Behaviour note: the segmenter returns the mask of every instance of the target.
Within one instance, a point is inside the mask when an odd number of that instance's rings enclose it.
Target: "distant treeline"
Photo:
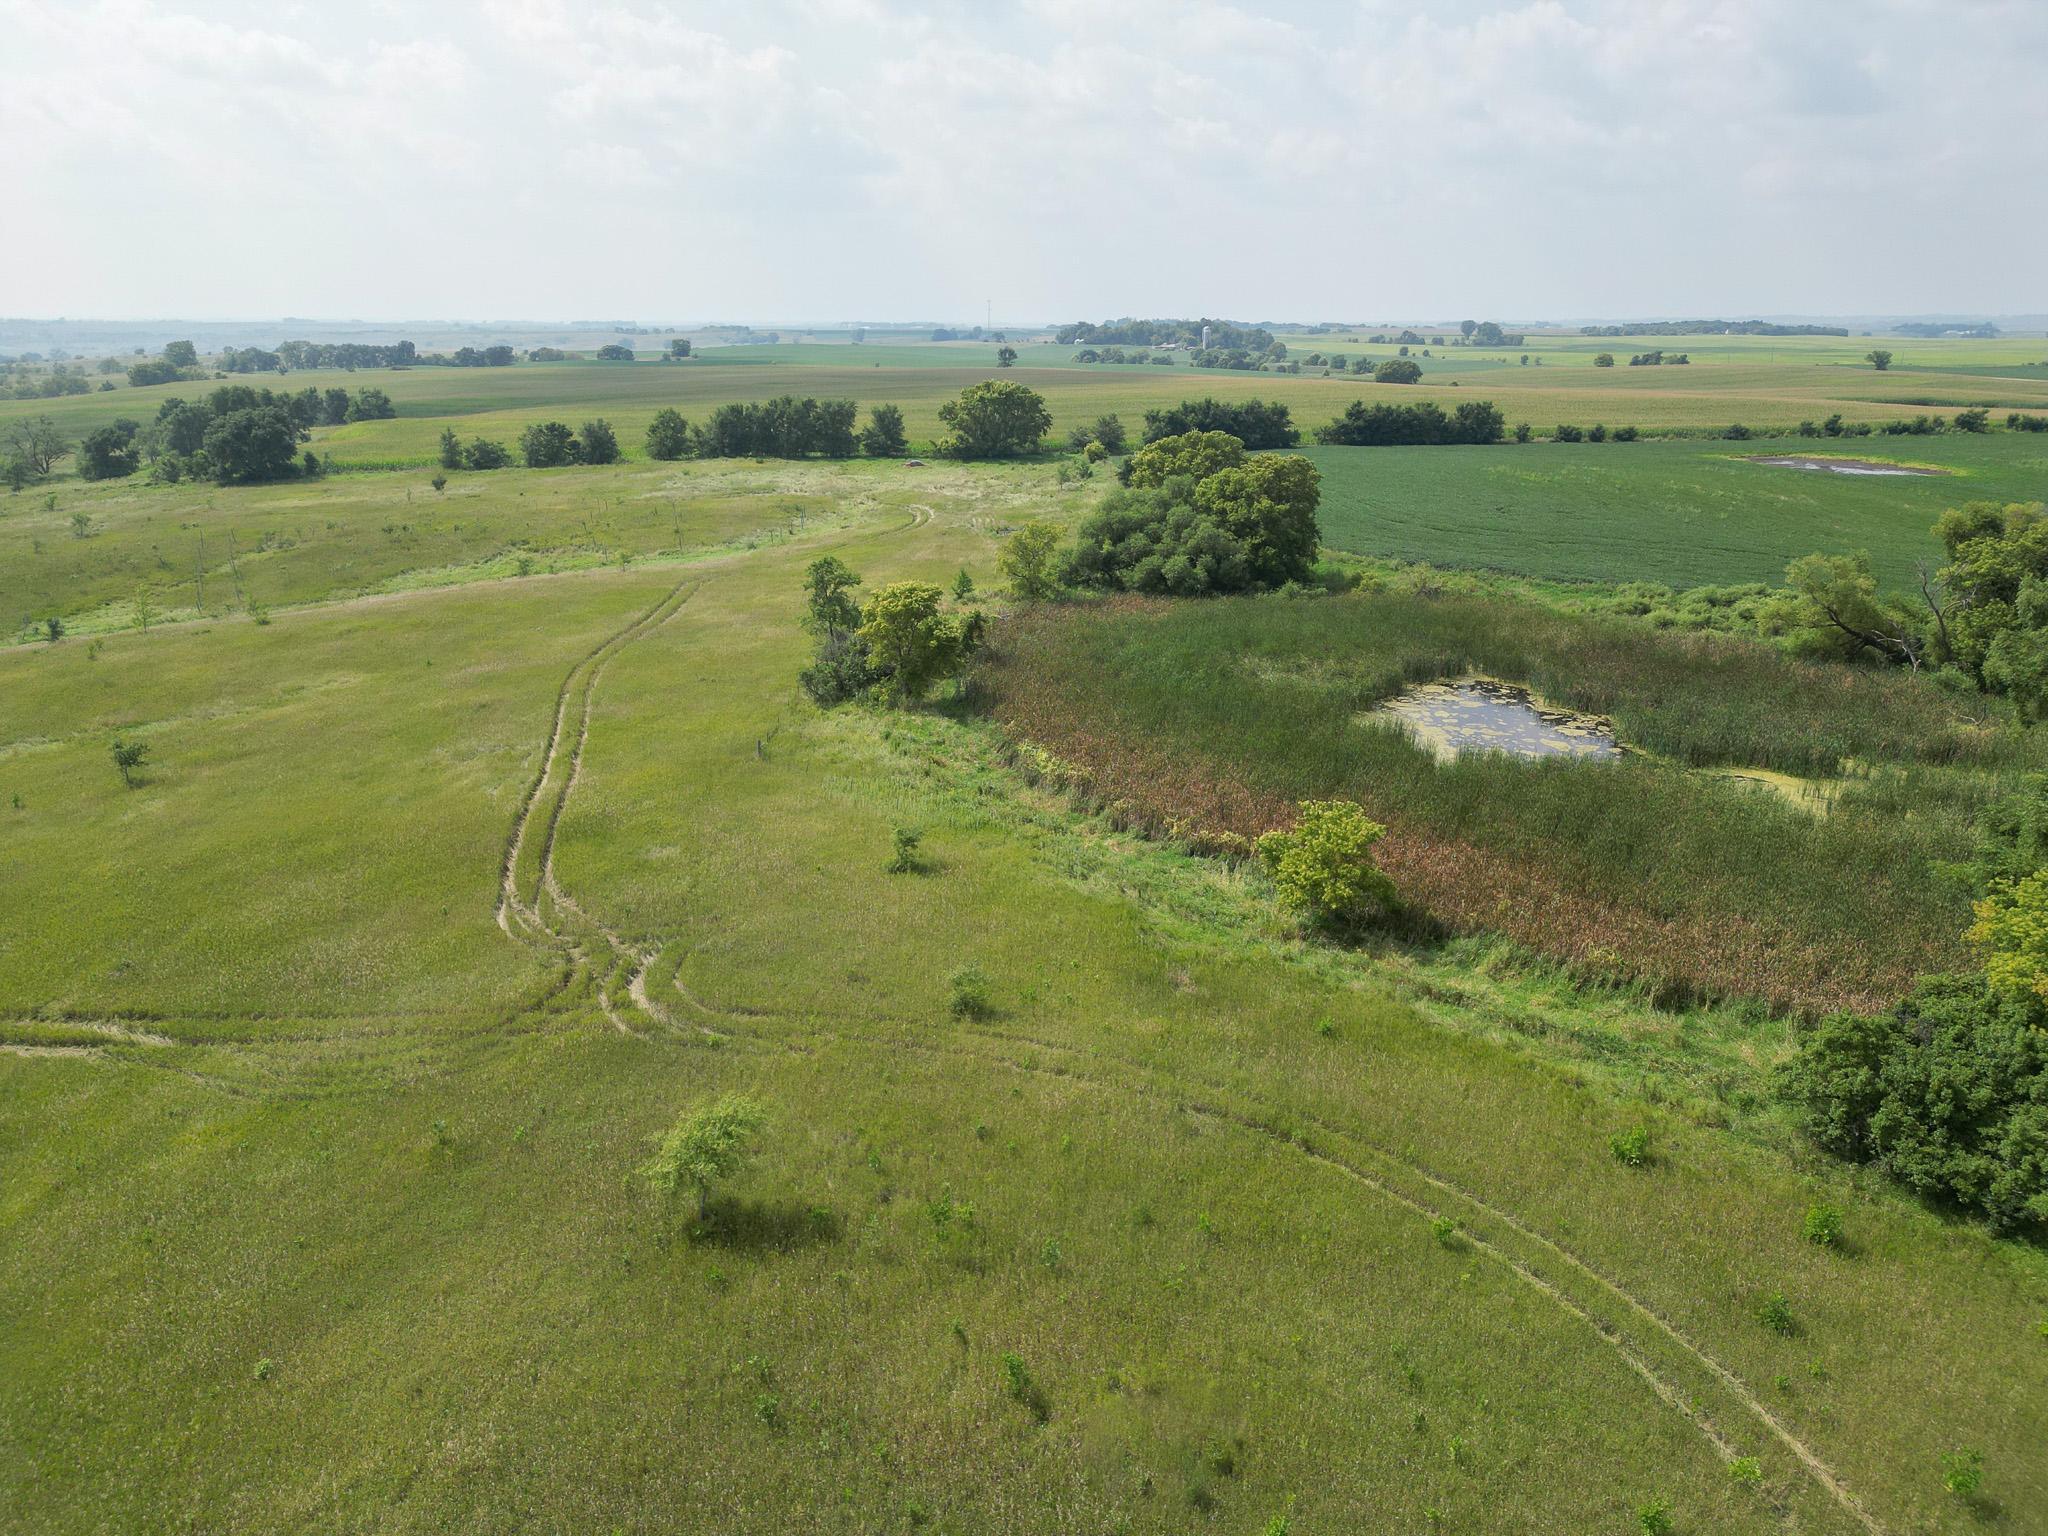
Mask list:
[[[452,354],[420,354],[409,340],[386,347],[357,344],[322,344],[300,341],[286,341],[273,351],[255,347],[225,349],[218,357],[218,367],[228,373],[255,373],[317,368],[348,370],[416,366],[488,367],[511,366],[516,360],[515,348],[504,343],[481,348],[462,346]]]
[[[1932,338],[1953,337],[1973,339],[1992,339],[2002,334],[1997,326],[1989,321],[1966,326],[1935,322],[1911,322],[1899,324],[1892,328],[1897,335],[1915,338]]]
[[[1639,322],[1626,325],[1590,325],[1581,327],[1579,334],[1586,336],[1615,337],[1695,335],[1804,336],[1822,336],[1845,337],[1850,334],[1847,328],[1803,324],[1793,325],[1756,321],[1693,320],[1664,322]]]
[[[1274,336],[1263,328],[1214,319],[1138,319],[1127,317],[1096,324],[1084,321],[1060,327],[1054,335],[1058,345],[1086,344],[1149,347],[1172,344],[1194,348],[1202,346],[1204,326],[1209,329],[1209,347],[1216,350],[1267,353],[1274,345]]]

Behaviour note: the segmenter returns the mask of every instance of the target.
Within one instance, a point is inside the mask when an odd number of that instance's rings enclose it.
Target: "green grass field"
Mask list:
[[[73,624],[62,641],[0,646],[0,889],[0,1524],[29,1531],[1254,1531],[1631,1532],[1654,1500],[1684,1533],[2045,1531],[2048,1260],[1804,1150],[1774,1122],[1766,1087],[1795,1026],[1752,1005],[1660,1010],[1473,939],[1416,952],[1305,943],[1257,873],[1122,830],[1012,767],[1001,722],[960,703],[818,712],[797,689],[801,571],[830,551],[876,582],[969,574],[987,592],[1008,530],[1085,515],[1105,481],[1060,486],[1054,465],[636,464],[456,477],[437,495],[418,468],[247,490],[58,482],[0,501],[0,615],[12,637],[52,613]],[[330,435],[337,456],[404,458],[439,432],[604,412],[624,428],[669,398],[853,392],[829,362],[375,375],[408,414]],[[762,1151],[698,1227],[630,1176],[677,1113],[733,1089],[768,1107]],[[1360,489],[1326,455],[1334,543],[1389,516],[1379,477],[1490,474],[1480,454],[1358,452]],[[1192,393],[1185,370],[1036,369],[1064,420]],[[1697,467],[1698,444],[1624,446],[1682,533],[1685,479],[1789,472]],[[1870,503],[1821,499],[1753,519],[1714,559],[1763,561],[1771,520],[1877,521]],[[888,367],[875,394],[927,410],[972,372]],[[1641,577],[1675,533],[1574,545]],[[1353,397],[1350,383],[1203,376],[1201,388]],[[1970,1446],[1986,1458],[1975,1503],[1942,1491],[1941,1455]],[[1848,1212],[1841,1253],[1802,1240],[1802,1213],[1824,1199]],[[956,1018],[950,977],[970,964],[988,975],[993,1012]],[[150,746],[140,785],[124,789],[107,750],[116,735]],[[924,872],[884,873],[897,827],[923,832]],[[1986,448],[1969,481],[2020,486],[2025,467]],[[1655,1155],[1627,1168],[1607,1139],[1641,1124]],[[1582,462],[1571,449],[1500,449],[1502,464]],[[1781,1291],[1798,1321],[1780,1336],[1756,1312]],[[74,406],[135,411],[122,390]],[[1978,445],[1913,439],[1915,457]]]

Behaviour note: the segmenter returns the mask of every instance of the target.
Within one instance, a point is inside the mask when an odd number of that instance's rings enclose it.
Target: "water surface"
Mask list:
[[[1610,760],[1623,752],[1609,720],[1550,707],[1523,687],[1483,678],[1418,685],[1385,702],[1374,714],[1398,721],[1420,745],[1444,761],[1466,751],[1498,751],[1525,758],[1568,757]]]
[[[1909,466],[1879,461],[1819,457],[1800,455],[1779,455],[1775,456],[1750,456],[1748,462],[1764,465],[1855,476],[1938,476],[1949,472],[1937,468]]]

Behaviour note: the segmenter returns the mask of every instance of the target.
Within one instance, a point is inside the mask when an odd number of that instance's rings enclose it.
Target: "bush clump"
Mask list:
[[[1258,840],[1257,851],[1285,904],[1323,926],[1354,927],[1390,913],[1398,899],[1391,879],[1375,864],[1371,849],[1385,836],[1386,826],[1371,820],[1355,802],[1334,801],[1302,801],[1298,823],[1292,831],[1267,833]]]
[[[995,1014],[991,981],[979,967],[969,965],[957,969],[948,976],[949,996],[949,1012],[956,1018],[986,1020]]]
[[[1649,1160],[1649,1133],[1646,1127],[1637,1126],[1610,1136],[1608,1145],[1611,1153],[1618,1162],[1630,1167],[1643,1167]]]
[[[1064,571],[1065,581],[1076,586],[1181,597],[1272,589],[1311,578],[1318,546],[1319,470],[1305,458],[1279,456],[1247,458],[1243,442],[1227,433],[1194,431],[1148,443],[1125,462],[1122,473],[1126,488],[1112,494],[1080,530]]]
[[[1825,1149],[1852,1161],[1879,1165],[1920,1195],[1984,1216],[2000,1231],[2048,1232],[2048,1007],[2034,990],[2000,987],[1983,975],[1925,977],[1890,1017],[1833,1016],[1822,1023],[1784,1073],[1783,1093],[1800,1110],[1805,1131]]]

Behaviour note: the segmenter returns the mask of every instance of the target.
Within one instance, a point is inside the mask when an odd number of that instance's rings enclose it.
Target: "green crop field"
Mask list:
[[[2037,765],[2037,748],[1926,681],[1502,604],[1387,593],[1012,610],[997,557],[1022,526],[1076,527],[1113,483],[1052,456],[1004,465],[646,460],[639,439],[652,412],[794,393],[898,402],[923,441],[943,400],[993,371],[989,347],[892,343],[708,349],[698,361],[290,376],[282,383],[385,387],[401,414],[314,434],[342,473],[254,488],[53,478],[0,501],[0,1526],[27,1531],[1633,1532],[1662,1503],[1678,1533],[2048,1532],[2048,1255],[1812,1149],[1773,1095],[1817,999],[1862,1001],[1958,948],[1967,897],[1919,877],[1968,852],[1972,813]],[[1821,445],[1948,466],[1945,479],[1845,481],[1739,462],[1780,442],[1308,450],[1324,474],[1324,542],[1355,554],[1596,582],[1774,580],[1795,553],[1862,549],[1902,581],[1945,505],[2040,496],[2047,439],[2006,432]],[[1921,357],[2018,368],[2021,343],[1900,344],[1900,372],[1851,368],[1864,342],[1699,345],[1691,370],[1593,370],[1591,353],[1665,344],[1555,337],[1538,367],[1468,358],[1397,398],[1495,398],[1511,419],[1686,427],[1896,415],[1923,392],[2048,409],[2048,379],[1903,370]],[[1256,864],[1195,855],[1145,793],[1191,785],[1251,805],[1353,791],[1452,845],[1549,873],[1461,898],[1452,932],[1343,945],[1305,936]],[[799,689],[803,571],[831,553],[877,585],[968,576],[998,620],[982,672],[923,706],[818,708]],[[1664,758],[1655,764],[1431,768],[1409,748],[1359,747],[1354,712],[1450,662],[1518,673],[1619,719]],[[1309,428],[1376,386],[1342,378],[1082,365],[1043,345],[1007,374],[1046,393],[1056,429],[1199,395],[1280,397]],[[731,1091],[766,1109],[758,1156],[696,1212],[634,1176],[676,1116]],[[441,427],[510,440],[531,420],[617,424],[627,463],[429,477]],[[1814,772],[1826,758],[1868,771],[1827,819],[1683,771],[1735,762]],[[1758,980],[1653,997],[1646,946],[1727,934]],[[1512,902],[1532,894],[1640,917],[1623,942],[1570,946]],[[78,430],[195,386],[0,404]],[[1131,770],[1086,794],[1024,748]],[[1942,1457],[1970,1448],[1987,1470],[1973,1501],[1944,1490]],[[1820,1203],[1846,1213],[1835,1249],[1801,1235]],[[131,789],[109,755],[114,740],[149,748]],[[920,834],[917,869],[888,872],[897,831]],[[1652,1151],[1632,1167],[1609,1140],[1641,1128]]]
[[[1681,441],[1432,448],[1331,448],[1306,450],[1323,474],[1322,530],[1330,546],[1376,557],[1502,570],[1555,580],[1659,582],[1677,587],[1781,580],[1788,561],[1802,554],[1867,552],[1886,584],[1907,585],[1919,560],[1939,563],[1940,546],[1930,530],[1941,511],[1968,501],[2029,502],[2048,494],[2048,434],[1996,433],[1842,439],[1765,439],[1742,443]],[[1757,464],[1750,457],[1804,452],[1942,468],[1949,473],[1929,476],[1855,476]]]

